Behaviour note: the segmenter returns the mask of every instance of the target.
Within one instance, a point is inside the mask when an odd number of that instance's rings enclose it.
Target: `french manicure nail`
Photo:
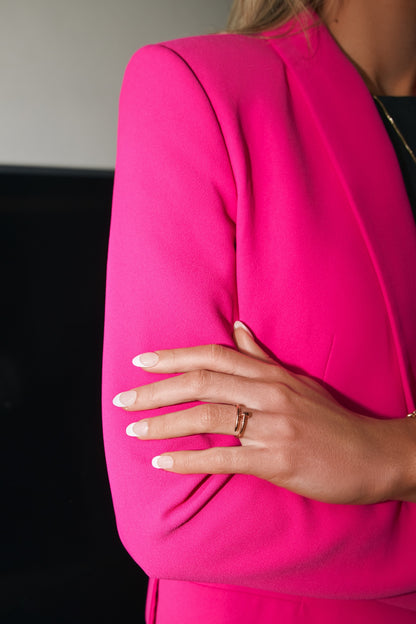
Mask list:
[[[139,355],[133,358],[132,362],[134,366],[145,368],[154,367],[159,361],[159,357],[157,353],[153,352],[148,352]]]
[[[172,468],[173,464],[173,458],[169,456],[157,456],[152,459],[152,465],[154,468],[161,469],[167,469]]]
[[[126,429],[126,433],[128,436],[135,437],[140,437],[138,438],[144,437],[147,435],[149,427],[147,421],[142,421],[138,422],[129,424],[127,428]]]
[[[254,338],[254,337],[252,333],[245,324],[238,320],[234,324],[234,329],[242,328],[244,330],[252,337]]]
[[[137,393],[133,390],[120,393],[113,398],[113,404],[118,407],[128,407],[134,404],[137,398]]]

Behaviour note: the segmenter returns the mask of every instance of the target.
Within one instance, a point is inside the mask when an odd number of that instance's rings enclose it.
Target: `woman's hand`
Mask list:
[[[406,422],[414,419],[379,420],[356,414],[340,405],[322,385],[311,378],[291,372],[268,356],[258,345],[243,323],[236,323],[234,339],[239,351],[217,345],[210,345],[162,351],[139,356],[133,360],[134,364],[154,373],[184,373],[116,395],[114,403],[130,412],[196,401],[204,403],[188,409],[143,420],[128,427],[127,433],[143,440],[166,439],[205,433],[213,433],[235,435],[237,403],[250,413],[240,445],[196,451],[180,451],[161,455],[153,459],[153,466],[177,473],[230,474],[241,473],[253,475],[312,499],[334,503],[372,503],[394,498],[412,500],[402,483],[410,469],[404,458],[409,447],[406,436],[413,423]]]

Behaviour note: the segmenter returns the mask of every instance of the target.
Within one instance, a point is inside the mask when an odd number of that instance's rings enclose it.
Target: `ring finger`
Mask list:
[[[252,380],[248,378],[205,370],[197,370],[149,384],[118,394],[112,401],[118,407],[123,407],[128,411],[134,411],[150,409],[196,401],[209,402],[221,402],[235,404],[239,402],[248,403],[256,409],[262,409],[261,398],[266,394],[264,382]]]
[[[125,431],[128,435],[142,439],[167,439],[205,433],[214,433],[228,435],[246,434],[247,427],[249,418],[253,415],[253,411],[242,408],[239,413],[236,405],[207,403],[183,410],[143,420],[129,425]],[[247,414],[245,419],[243,413]]]

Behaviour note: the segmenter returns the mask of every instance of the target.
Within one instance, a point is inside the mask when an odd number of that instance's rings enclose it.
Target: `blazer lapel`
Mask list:
[[[309,19],[311,26],[308,30],[309,43],[302,32],[272,38],[279,30],[269,32],[270,43],[299,81],[300,86],[311,107],[343,183],[360,228],[382,290],[391,324],[399,360],[406,402],[409,412],[414,409],[413,391],[416,387],[416,364],[414,356],[416,352],[416,227],[397,159],[372,97],[360,75],[338,46],[324,25],[317,23],[313,14]]]

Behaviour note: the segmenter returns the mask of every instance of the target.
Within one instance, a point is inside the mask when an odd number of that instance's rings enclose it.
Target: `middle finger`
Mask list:
[[[254,409],[261,409],[261,396],[265,394],[267,383],[260,381],[255,381],[248,378],[205,370],[197,370],[149,384],[119,394],[112,400],[117,407],[122,407],[128,411],[137,411],[197,401],[232,404],[240,403],[244,405],[249,405]]]

